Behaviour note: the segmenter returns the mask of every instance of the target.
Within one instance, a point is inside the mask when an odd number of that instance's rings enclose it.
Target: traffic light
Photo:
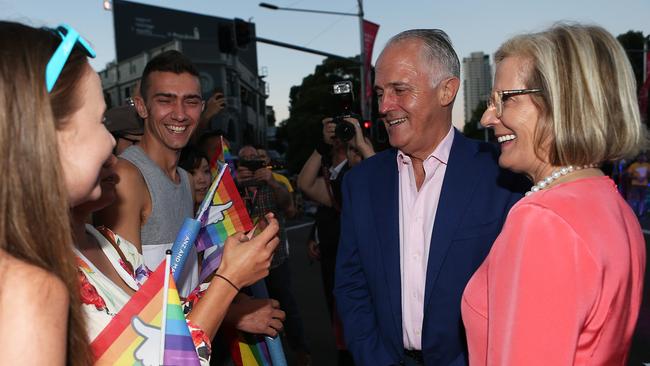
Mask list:
[[[222,53],[235,54],[238,49],[243,49],[247,47],[247,45],[255,39],[253,24],[245,21],[236,17],[233,21],[229,21],[219,24],[218,30],[219,48]]]
[[[236,52],[236,44],[233,23],[229,21],[227,23],[223,23],[219,24],[218,29],[218,36],[219,48],[222,53],[233,54]]]
[[[234,21],[235,38],[237,46],[240,48],[245,48],[249,43],[253,41],[254,37],[254,33],[252,23],[247,22],[239,18],[235,18]]]

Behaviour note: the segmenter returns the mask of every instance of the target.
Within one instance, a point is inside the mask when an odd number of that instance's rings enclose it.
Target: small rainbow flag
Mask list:
[[[219,163],[224,163],[228,160],[231,159],[230,148],[226,140],[224,140],[223,136],[220,136],[220,141],[215,150],[214,153],[209,162],[211,173],[213,177],[217,176],[219,169]]]
[[[175,283],[166,265],[167,261],[163,261],[144,284],[96,338],[91,345],[96,361],[94,365],[131,365],[138,364],[147,365],[160,364],[161,356],[162,333],[161,326],[166,315],[164,330],[164,364],[185,365],[198,365],[199,363],[193,342],[183,314]],[[168,282],[167,297],[165,293],[165,282],[166,276]],[[164,307],[166,297],[168,302]]]
[[[209,247],[222,244],[227,237],[239,231],[247,231],[251,230],[253,226],[250,218],[232,177],[230,173],[230,168],[224,164],[220,164],[220,168],[219,173],[212,183],[197,215],[197,220],[201,221],[201,228],[196,243],[197,250],[202,251]]]
[[[269,366],[273,365],[268,349],[263,336],[240,332],[230,335],[230,342],[229,342],[232,360],[234,365],[239,366]]]
[[[227,237],[239,231],[249,231],[253,226],[245,206],[230,174],[230,168],[225,164],[221,164],[219,173],[212,183],[197,214],[197,218],[202,224],[196,242],[197,251],[202,251],[215,245],[217,249],[205,257],[203,261],[199,281],[202,282],[217,269],[220,263],[223,250],[223,245]]]
[[[169,276],[169,287],[168,291],[165,328],[164,365],[198,365],[199,362],[194,343],[185,318],[176,286],[172,276]]]

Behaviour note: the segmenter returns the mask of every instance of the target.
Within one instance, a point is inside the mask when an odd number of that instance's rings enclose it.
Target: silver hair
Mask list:
[[[448,35],[443,31],[439,29],[410,29],[402,32],[392,37],[386,44],[385,49],[403,41],[416,39],[422,41],[423,45],[422,53],[431,64],[432,68],[431,72],[433,86],[437,85],[442,79],[453,76],[460,79],[460,64],[458,56],[453,48],[452,43]]]

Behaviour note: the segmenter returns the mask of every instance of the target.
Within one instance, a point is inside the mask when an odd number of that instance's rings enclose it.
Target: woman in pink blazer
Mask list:
[[[600,27],[571,24],[559,24],[543,32],[518,36],[504,43],[495,55],[497,66],[493,92],[481,122],[483,126],[493,128],[501,149],[499,166],[527,175],[535,185],[510,211],[506,221],[488,256],[466,286],[462,302],[462,313],[468,340],[470,365],[625,365],[640,306],[645,266],[645,245],[643,235],[636,216],[617,191],[614,182],[598,168],[602,162],[636,155],[646,142],[645,131],[640,121],[634,77],[624,50],[613,36]]]

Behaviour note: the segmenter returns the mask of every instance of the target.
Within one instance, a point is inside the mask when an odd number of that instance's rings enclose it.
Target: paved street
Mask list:
[[[313,366],[329,366],[336,365],[337,351],[335,345],[332,329],[329,322],[328,315],[320,279],[320,269],[318,261],[311,263],[306,253],[306,242],[311,226],[311,218],[304,218],[289,223],[288,235],[290,243],[290,265],[292,273],[293,288],[303,320],[307,339],[312,351]],[[644,361],[650,363],[650,271],[646,271],[644,298],[637,332],[633,344],[629,365],[639,366]],[[641,220],[649,253],[650,250],[650,213]],[[286,346],[289,366],[296,363],[293,355]]]
[[[292,284],[297,303],[300,309],[305,329],[306,337],[312,353],[312,366],[329,366],[336,365],[337,352],[323,292],[320,274],[320,266],[318,262],[311,263],[307,255],[306,242],[311,229],[312,218],[305,218],[290,222],[288,228],[288,235],[290,246],[290,265],[292,273]],[[288,365],[296,364],[292,353],[286,346]]]

